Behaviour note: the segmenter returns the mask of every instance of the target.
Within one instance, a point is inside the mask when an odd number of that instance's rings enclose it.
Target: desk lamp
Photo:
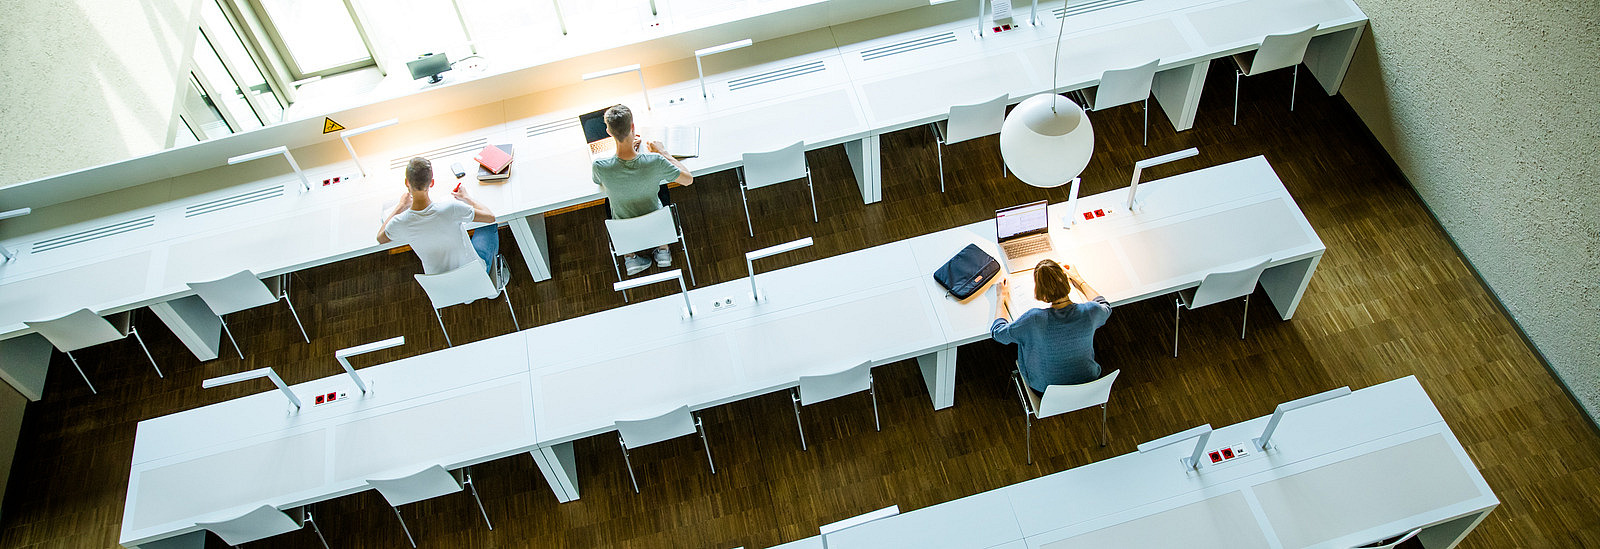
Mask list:
[[[647,110],[653,110],[649,101],[647,89],[640,64],[633,64],[631,65],[593,72],[582,75],[582,80],[586,81],[631,72],[637,72],[638,74],[642,93],[646,104]]]
[[[1000,133],[1002,160],[1023,182],[1037,187],[1052,188],[1066,183],[1081,174],[1089,161],[1094,148],[1093,129],[1080,105],[1056,93],[1059,68],[1060,45],[1066,20],[1063,16],[1055,50],[1051,88],[1046,92],[1035,95],[1019,103],[1005,118]]]
[[[1252,440],[1263,453],[1271,448],[1270,439],[1285,413],[1297,409],[1306,407],[1352,394],[1350,388],[1346,386],[1340,388],[1305,397],[1278,405],[1275,410],[1261,436]]]
[[[336,351],[335,357],[347,374],[351,376],[364,395],[370,391],[366,383],[355,371],[353,367],[348,361],[349,357],[398,346],[404,344],[406,338],[402,336],[392,338]]]
[[[379,129],[395,125],[399,122],[398,118],[393,118],[388,120],[340,132],[340,137],[363,177],[369,175],[365,171],[364,166],[355,152],[349,138]]]
[[[286,146],[279,146],[273,148],[242,155],[232,157],[228,159],[227,163],[231,165],[272,156],[282,154],[296,174],[299,176],[302,184],[302,192],[306,192],[310,191],[311,187],[309,180],[298,165]]]
[[[750,295],[752,300],[757,303],[766,301],[766,296],[756,287],[755,274],[753,267],[753,261],[759,259],[811,246],[814,242],[810,236],[802,239],[746,253],[747,266],[750,276],[752,291]]]
[[[560,7],[560,0],[551,0],[551,3],[554,8],[556,20],[557,20],[561,32],[564,36],[568,34],[567,28],[564,20],[564,16]]]
[[[694,309],[687,294],[687,288],[683,280],[683,274],[681,269],[673,269],[673,270],[635,279],[621,281],[614,284],[614,291],[624,291],[643,286],[675,279],[677,280],[685,303],[680,315],[682,319],[687,320],[693,317]]]
[[[734,50],[749,46],[753,44],[752,39],[746,39],[734,42],[697,50],[694,53],[699,76],[699,80],[703,98],[708,98],[708,94],[705,88],[703,67],[701,61],[701,57]]]
[[[1141,160],[1136,162],[1129,188],[1127,206],[1130,213],[1139,213],[1139,205],[1136,201],[1136,194],[1141,175],[1143,169],[1198,155],[1198,148],[1187,149],[1152,158]]]
[[[1188,469],[1198,471],[1202,454],[1213,430],[1209,423],[1188,430],[1138,445],[1137,450],[1143,453],[1198,437],[1197,443],[1190,457],[1181,458],[1181,463]]]
[[[31,208],[22,208],[8,211],[0,212],[0,220],[23,216],[31,213]],[[15,258],[13,253],[0,245],[0,263],[7,262]]]
[[[276,386],[289,400],[296,410],[302,409],[302,402],[288,387],[273,369],[269,367],[264,367],[248,371],[207,379],[202,382],[202,387],[207,388],[265,377],[270,379]]]

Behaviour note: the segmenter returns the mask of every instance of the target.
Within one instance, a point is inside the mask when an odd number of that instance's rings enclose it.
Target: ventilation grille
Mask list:
[[[242,193],[232,196],[188,206],[185,211],[185,217],[190,218],[210,213],[226,210],[233,207],[245,205],[280,197],[284,195],[285,185],[279,185],[258,190]]]
[[[452,156],[483,149],[488,143],[488,138],[479,138],[464,142],[397,158],[392,161],[390,168],[394,170],[403,169],[412,157],[421,157],[433,161]]]
[[[1052,11],[1058,19],[1064,18],[1071,15],[1079,15],[1113,7],[1134,4],[1141,0],[1091,0],[1078,4],[1070,4],[1064,8],[1058,8]]]
[[[894,44],[863,50],[860,55],[864,61],[868,61],[949,43],[953,43],[957,41],[954,30],[942,33],[908,40]]]
[[[578,127],[580,121],[576,118],[565,119],[528,127],[526,135],[530,138]]]
[[[803,75],[821,72],[826,69],[823,60],[818,60],[751,76],[730,80],[728,84],[730,91],[734,91],[779,81]]]
[[[116,235],[154,227],[155,215],[150,215],[53,238],[40,241],[34,243],[31,250],[34,254],[68,247]]]

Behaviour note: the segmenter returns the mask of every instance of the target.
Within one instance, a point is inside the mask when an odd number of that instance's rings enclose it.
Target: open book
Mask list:
[[[669,153],[677,159],[698,157],[700,153],[700,128],[696,126],[668,126],[666,127],[646,127],[639,133],[645,141],[661,141]]]

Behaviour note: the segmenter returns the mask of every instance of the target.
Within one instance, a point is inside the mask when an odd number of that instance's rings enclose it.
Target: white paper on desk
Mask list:
[[[1012,275],[1008,278],[1009,284],[1009,293],[1011,298],[1013,319],[1030,308],[1047,308],[1051,306],[1049,303],[1037,300],[1034,293],[1035,286],[1033,270]],[[1085,303],[1090,300],[1074,285],[1068,297],[1075,303]]]

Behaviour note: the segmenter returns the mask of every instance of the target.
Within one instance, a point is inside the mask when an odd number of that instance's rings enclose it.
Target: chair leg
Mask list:
[[[712,474],[716,474],[716,471],[710,448],[708,439],[701,420],[697,415],[695,421],[696,428],[702,438],[702,442],[706,453]]]
[[[154,360],[145,343],[137,331],[136,327],[130,326],[130,334],[133,335],[155,370],[160,378],[164,378],[163,374]]]
[[[684,257],[686,270],[688,271],[690,278],[690,286],[697,286],[692,265],[692,263],[686,242],[680,233],[679,239]]]
[[[1293,67],[1293,77],[1291,91],[1291,103],[1290,108],[1291,112],[1295,110],[1295,103],[1297,86],[1299,65],[1298,64]]]
[[[1025,414],[1025,446],[1027,454],[1027,464],[1032,465],[1031,452],[1031,424],[1032,414],[1030,413]]]
[[[282,299],[284,300],[290,311],[292,316],[296,322],[297,326],[301,332],[304,340],[309,344],[309,337],[290,299],[288,290],[289,278],[289,274],[284,274],[284,281],[282,285],[283,291]]]
[[[875,392],[875,384],[869,374],[869,394],[871,398],[873,407],[875,427],[877,431],[881,432],[881,426]]]
[[[941,193],[945,192],[945,176],[943,168],[942,145],[942,141],[938,139],[935,140],[936,146],[936,150],[938,157],[939,180]]]
[[[1143,138],[1143,145],[1148,147],[1148,136],[1149,114],[1148,106],[1149,102],[1148,95],[1144,100],[1143,115],[1144,113]]]
[[[73,355],[69,352],[65,352],[90,389],[92,394],[97,394],[97,391],[92,384]]]
[[[409,529],[403,519],[397,507],[392,507],[412,548],[416,548],[417,546],[409,531]]]
[[[612,251],[613,266],[617,276],[617,279],[620,283],[623,279],[618,260],[621,256],[616,255],[615,250]],[[625,303],[629,302],[628,292],[624,289],[623,294]]]
[[[514,324],[514,328],[518,331],[520,331],[520,325],[517,320],[514,310],[514,308],[509,298],[509,294],[502,287],[501,294],[504,298],[506,302]]]
[[[747,222],[747,229],[751,237],[753,237],[753,225],[748,207],[748,203],[742,167],[738,172],[741,198]]]
[[[795,389],[791,389],[791,397],[803,452],[808,450],[803,429],[803,423],[800,414],[800,400]]]
[[[453,347],[453,343],[451,341],[446,328],[442,321],[442,317],[440,314],[438,309],[434,309],[436,317],[441,327],[441,329],[445,336],[447,341],[447,347]]]
[[[629,474],[631,482],[636,493],[636,494],[640,493],[635,474],[631,466],[631,461],[627,447],[624,439],[619,434],[619,445],[624,456],[625,464]]]
[[[1245,339],[1248,319],[1248,312],[1250,300],[1250,295],[1246,295],[1244,298],[1244,314],[1241,326],[1241,340]]]
[[[1109,432],[1107,423],[1106,408],[1106,404],[1101,404],[1102,414],[1102,437],[1100,446],[1105,447],[1109,441]]]
[[[477,503],[488,527],[492,531],[493,527],[479,494],[468,470],[464,472],[464,483],[471,488],[471,492]]]
[[[236,339],[232,336],[231,331],[222,316],[219,316],[219,322],[220,322],[224,332],[228,337],[235,348],[241,360],[245,357],[242,353],[242,348],[237,344]]]
[[[813,183],[812,177],[808,168],[806,176],[808,187],[808,195],[810,196],[813,213],[813,219],[814,223],[819,223],[819,218],[818,211],[815,199]]]
[[[1031,465],[1031,428],[1032,410],[1026,393],[1027,389],[1024,385],[1020,375],[1020,370],[1014,370],[1012,378],[1020,402],[1024,410],[1025,422],[1025,445],[1027,452],[1027,463]]]
[[[310,523],[312,527],[325,549],[331,549],[331,548],[320,529],[320,526],[315,521],[314,517],[308,509],[305,515],[305,522]]]
[[[1182,306],[1181,301],[1175,298],[1174,334],[1173,343],[1173,357],[1177,359],[1178,353],[1179,327],[1180,327]]]
[[[1236,70],[1234,107],[1233,112],[1233,125],[1237,125],[1238,110],[1240,87],[1240,82],[1243,75],[1242,71]]]

